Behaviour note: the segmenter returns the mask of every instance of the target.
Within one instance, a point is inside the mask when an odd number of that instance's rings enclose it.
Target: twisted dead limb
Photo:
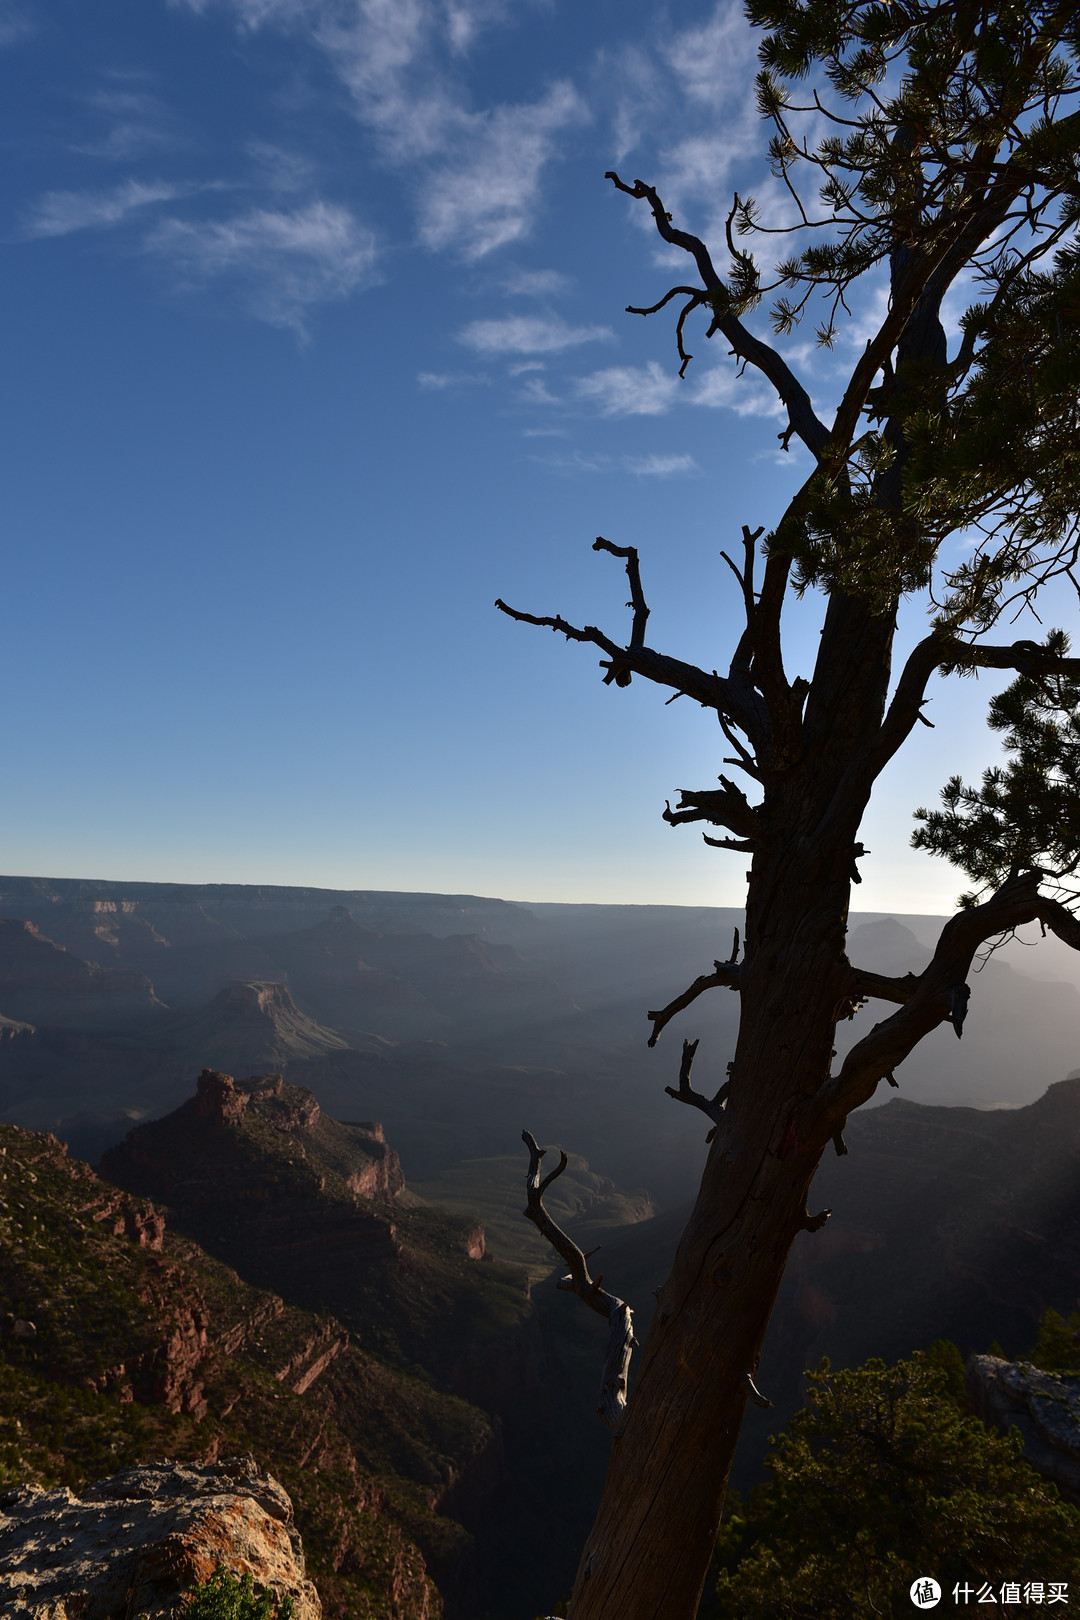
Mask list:
[[[561,1290],[573,1292],[589,1307],[609,1320],[610,1331],[597,1411],[607,1426],[617,1433],[626,1407],[630,1358],[637,1341],[634,1336],[632,1312],[627,1303],[602,1289],[603,1275],[591,1279],[585,1255],[551,1218],[542,1203],[545,1190],[567,1168],[567,1155],[560,1149],[560,1164],[541,1180],[541,1162],[547,1150],[540,1148],[530,1132],[523,1130],[522,1139],[531,1154],[526,1184],[528,1202],[524,1213],[569,1267],[569,1274],[558,1281],[556,1286]]]
[[[666,1094],[683,1103],[696,1107],[705,1113],[713,1122],[713,1128],[705,1139],[710,1143],[715,1135],[715,1127],[722,1120],[724,1103],[730,1088],[730,1079],[722,1085],[711,1100],[694,1090],[690,1082],[692,1067],[699,1041],[684,1040],[683,1044],[678,1089],[669,1086],[665,1087]]]
[[[662,1009],[648,1011],[647,1016],[654,1026],[648,1042],[649,1047],[655,1046],[664,1027],[679,1012],[683,1010],[708,989],[722,986],[738,993],[742,980],[742,970],[737,961],[740,947],[739,930],[735,929],[732,958],[726,962],[714,961],[714,974],[699,976],[690,987]]]

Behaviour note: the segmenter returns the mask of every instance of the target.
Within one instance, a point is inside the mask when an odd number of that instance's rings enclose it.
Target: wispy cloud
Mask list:
[[[596,94],[599,100],[614,89],[612,120],[614,143],[612,156],[615,163],[621,163],[638,144],[657,113],[663,97],[663,80],[654,56],[639,45],[626,44],[617,52],[603,51],[595,65]]]
[[[679,378],[673,366],[667,369],[655,361],[649,361],[644,367],[620,366],[603,368],[576,380],[573,390],[579,399],[592,402],[604,416],[664,415],[677,404],[730,409],[742,416],[782,417],[784,413],[773,390],[755,373],[749,371],[741,377],[734,366],[714,366],[697,375],[691,370],[685,380]]]
[[[255,178],[258,184],[270,191],[278,193],[296,193],[311,189],[316,167],[309,158],[297,152],[266,141],[252,140],[246,144],[246,151],[255,166]]]
[[[699,472],[698,464],[691,455],[683,453],[613,456],[602,453],[588,453],[578,449],[566,453],[532,457],[552,471],[568,475],[584,473],[609,473],[628,474],[645,478],[683,476]]]
[[[10,47],[31,36],[37,30],[33,14],[29,6],[18,0],[0,0],[0,48]]]
[[[427,248],[452,251],[472,261],[528,234],[538,204],[542,172],[556,153],[561,131],[588,118],[588,108],[569,81],[554,82],[537,100],[474,109],[466,99],[452,65],[483,29],[500,19],[508,8],[499,0],[353,0],[346,6],[339,0],[222,0],[247,32],[271,25],[300,31],[327,60],[350,94],[356,115],[373,133],[386,161],[415,171],[419,239]],[[212,0],[178,0],[197,14],[209,9]]]
[[[649,361],[645,367],[618,366],[601,369],[577,381],[576,388],[579,397],[594,402],[603,415],[656,415],[666,413],[675,401],[681,384],[677,376],[664,370],[656,361]]]
[[[666,454],[655,453],[636,460],[628,460],[629,468],[640,476],[653,477],[666,477],[698,471],[697,464],[692,455],[676,453]]]
[[[177,146],[179,139],[165,104],[153,93],[133,84],[121,82],[95,92],[87,98],[87,105],[105,121],[108,127],[103,135],[77,143],[74,149],[85,155],[113,161],[127,161],[151,150]]]
[[[503,290],[511,296],[532,297],[544,297],[555,296],[570,291],[573,286],[573,278],[553,269],[542,269],[529,271],[515,270],[503,280]]]
[[[193,222],[174,218],[162,222],[147,239],[146,249],[167,264],[181,285],[200,286],[221,279],[235,283],[249,312],[270,324],[306,333],[305,318],[315,304],[343,298],[372,280],[377,253],[375,236],[343,206],[317,201],[290,212],[255,209],[225,220]]]
[[[741,376],[734,366],[721,364],[708,369],[695,380],[688,374],[691,385],[688,395],[689,403],[705,407],[733,409],[740,416],[782,417],[786,414],[773,388],[755,372],[748,370]]]
[[[580,122],[587,116],[584,104],[571,84],[560,82],[535,104],[497,107],[485,115],[469,119],[464,130],[459,129],[458,149],[426,177],[421,188],[419,235],[428,248],[458,250],[467,260],[475,260],[528,234],[539,198],[541,173],[551,157],[556,135],[568,125]]]
[[[721,0],[705,22],[676,33],[664,53],[685,94],[698,103],[716,109],[723,105],[743,106],[755,74],[757,41],[737,0]]]
[[[425,371],[417,374],[418,385],[425,391],[444,391],[449,388],[488,383],[489,379],[472,373],[456,372],[440,373]]]
[[[55,191],[47,193],[35,204],[23,221],[23,234],[28,237],[61,237],[82,230],[115,226],[131,215],[153,204],[174,200],[191,192],[192,187],[164,181],[148,182],[129,180],[108,190],[82,191]]]
[[[486,355],[553,353],[594,341],[610,341],[613,335],[607,327],[574,327],[557,317],[521,316],[473,321],[458,334],[459,341],[478,352]]]
[[[520,389],[518,397],[521,402],[530,405],[551,406],[563,403],[549,388],[541,376],[533,374],[526,377]]]
[[[657,185],[666,204],[686,219],[689,227],[712,238],[730,207],[729,189],[736,166],[761,148],[754,92],[757,40],[737,0],[719,0],[705,20],[669,34],[657,20],[650,42],[630,43],[604,61],[605,77],[597,92],[613,104],[614,139],[619,162],[647,139],[651,152],[648,177]],[[648,234],[656,231],[647,209],[637,209],[630,215],[637,227]],[[685,262],[679,251],[659,250],[657,258],[665,263]]]

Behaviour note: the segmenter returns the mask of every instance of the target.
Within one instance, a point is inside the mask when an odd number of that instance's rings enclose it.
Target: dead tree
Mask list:
[[[739,996],[740,1030],[727,1084],[710,1100],[691,1088],[692,1041],[672,1096],[709,1116],[711,1145],[699,1192],[621,1411],[622,1359],[607,1402],[616,1425],[604,1498],[581,1560],[570,1609],[573,1620],[693,1620],[715,1540],[728,1473],[771,1311],[793,1239],[826,1219],[807,1210],[809,1184],[828,1145],[843,1153],[844,1121],[938,1024],[963,1032],[970,964],[983,945],[1032,920],[1080,949],[1080,926],[1069,908],[1068,864],[1047,827],[1020,838],[1006,810],[992,808],[975,892],[946,924],[925,971],[891,979],[851,964],[845,950],[850,891],[862,855],[859,827],[875,781],[920,721],[931,676],[989,669],[1015,671],[1029,693],[1079,694],[1080,667],[1062,637],[1014,642],[996,635],[1051,577],[1073,578],[1080,504],[1080,283],[1076,13],[1073,5],[854,4],[838,12],[830,0],[750,0],[750,18],[766,29],[758,87],[774,171],[789,189],[796,249],[768,279],[739,239],[760,230],[753,201],[736,197],[728,224],[729,269],[721,276],[705,243],[676,224],[653,185],[609,175],[617,189],[650,211],[661,239],[686,253],[698,279],[633,312],[645,316],[683,299],[675,336],[684,373],[686,321],[702,312],[737,364],[766,378],[788,415],[780,442],[805,446],[812,469],[771,534],[745,526],[738,561],[730,558],[745,624],[722,674],[656,651],[646,643],[648,611],[636,548],[598,539],[595,547],[625,562],[633,616],[625,644],[596,628],[496,604],[514,618],[600,649],[605,684],[627,689],[637,676],[712,710],[747,792],[723,774],[714,787],[684,792],[666,821],[718,829],[706,842],[749,858],[744,941],[668,1006],[650,1013],[653,1039],[713,988]],[[752,313],[769,293],[778,340],[815,308],[827,346],[862,278],[881,267],[889,274],[888,310],[840,389],[832,422],[822,419],[778,344],[752,331]],[[781,611],[791,590],[820,592],[823,625],[811,676],[788,676],[781,641]],[[578,1250],[545,1219],[537,1147],[530,1139],[530,1215],[570,1266],[569,1288],[614,1319]],[[929,602],[929,628],[894,680],[891,663],[899,602],[914,594]],[[836,1024],[867,999],[892,1008],[833,1070]],[[950,350],[940,311],[950,287],[970,274],[980,297]],[[943,541],[965,530],[976,543],[955,568],[938,561]],[[816,146],[801,136],[803,111],[827,125]],[[819,204],[803,201],[800,175],[817,177]],[[961,842],[942,833],[935,848],[959,859]],[[813,83],[796,106],[790,83]]]

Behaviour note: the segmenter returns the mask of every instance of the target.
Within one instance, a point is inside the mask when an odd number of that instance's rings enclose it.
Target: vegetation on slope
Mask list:
[[[934,1576],[950,1601],[957,1582],[975,1592],[990,1584],[997,1613],[1020,1612],[1022,1587],[1029,1582],[1075,1582],[1080,1575],[1080,1514],[1021,1459],[1021,1437],[989,1430],[963,1408],[962,1361],[954,1346],[941,1343],[890,1368],[875,1358],[857,1370],[833,1371],[826,1360],[809,1377],[809,1404],[772,1443],[768,1464],[772,1479],[752,1492],[745,1504],[729,1498],[718,1546],[720,1565],[716,1614],[730,1620],[858,1620],[870,1613],[904,1618],[913,1612],[909,1589],[918,1576]],[[1019,1583],[1015,1610],[1002,1605],[1002,1583]]]
[[[427,1571],[448,1591],[467,1590],[471,1539],[461,1525],[437,1511],[439,1502],[491,1445],[492,1426],[478,1410],[364,1354],[334,1320],[291,1308],[273,1294],[247,1285],[188,1241],[167,1232],[157,1211],[103,1183],[49,1137],[0,1126],[0,1295],[6,1303],[0,1326],[0,1483],[78,1484],[157,1457],[204,1461],[250,1451],[292,1494],[309,1564],[330,1620],[397,1620],[404,1614],[438,1615],[442,1606]]]

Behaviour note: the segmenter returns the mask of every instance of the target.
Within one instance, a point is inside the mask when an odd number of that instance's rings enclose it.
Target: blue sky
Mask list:
[[[778,416],[765,388],[692,329],[693,364],[680,382],[670,319],[626,316],[688,274],[648,229],[644,211],[602,179],[608,167],[655,181],[682,222],[715,239],[736,188],[775,204],[751,99],[755,41],[736,6],[590,0],[61,0],[0,0],[5,196],[3,219],[4,752],[0,869],[13,873],[468,891],[525,899],[740,904],[744,864],[659,821],[665,798],[715,779],[725,748],[705,714],[637,681],[626,691],[601,686],[594,654],[496,614],[493,599],[628,634],[622,565],[590,550],[596,534],[640,548],[653,646],[722,668],[738,625],[734,584],[719,558],[745,523],[771,525],[806,464],[778,449]],[[971,775],[994,756],[982,719],[993,685],[937,691],[932,716],[884,781],[870,814],[862,908],[946,910],[962,883],[947,867],[906,849],[911,813],[958,767]],[[790,346],[823,410],[881,295],[872,287],[831,360],[798,333]],[[819,604],[792,610],[790,672],[809,672]]]

